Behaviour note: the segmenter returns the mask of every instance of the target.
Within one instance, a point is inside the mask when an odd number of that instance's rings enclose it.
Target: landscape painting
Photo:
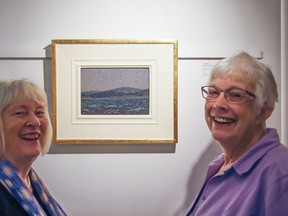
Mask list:
[[[149,115],[149,67],[108,67],[110,68],[103,67],[99,68],[81,68],[81,114],[84,115]]]
[[[52,106],[53,144],[100,144],[150,144],[177,144],[178,131],[178,40],[172,39],[149,40],[119,39],[57,39],[51,41],[52,49]]]

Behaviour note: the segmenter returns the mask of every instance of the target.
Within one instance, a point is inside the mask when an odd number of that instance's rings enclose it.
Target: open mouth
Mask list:
[[[213,118],[215,122],[222,124],[230,124],[235,122],[235,120],[227,118],[219,117],[215,117]]]
[[[22,139],[27,140],[35,140],[39,139],[40,135],[39,133],[32,133],[30,134],[25,134],[20,136]]]

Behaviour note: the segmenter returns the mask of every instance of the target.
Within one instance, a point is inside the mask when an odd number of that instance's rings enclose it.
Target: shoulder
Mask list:
[[[269,164],[276,169],[278,169],[280,173],[284,174],[288,174],[288,148],[285,146],[281,144],[278,145],[267,152],[265,159],[268,163]]]
[[[288,197],[288,148],[283,145],[280,145],[268,151],[265,160],[269,162],[269,166],[266,173],[266,180],[263,182],[266,182],[266,189],[267,189],[265,198],[267,205],[267,211],[272,211],[271,214],[266,213],[270,215],[286,215],[288,209],[288,205],[287,201]]]
[[[20,215],[27,215],[26,213],[17,201],[1,183],[0,184],[0,214],[1,216]]]
[[[279,176],[283,177],[288,174],[288,148],[282,144],[280,142],[279,136],[276,130],[272,128],[268,128],[265,134],[259,142],[249,152],[247,158],[252,162],[253,166],[260,166],[260,169],[262,169],[273,175],[276,179]],[[273,178],[271,175],[269,178]]]
[[[268,188],[271,187],[275,187],[279,188],[284,186],[288,193],[288,148],[281,144],[279,144],[273,148],[268,151],[255,165],[256,165],[255,170],[257,174],[257,171],[260,176],[261,174],[261,180]]]

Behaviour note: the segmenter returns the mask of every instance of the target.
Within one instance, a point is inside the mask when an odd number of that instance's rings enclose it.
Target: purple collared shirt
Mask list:
[[[185,215],[202,216],[288,216],[288,148],[281,144],[276,129],[267,128],[264,136],[260,140],[226,171],[222,174],[215,175],[224,162],[224,157],[221,155],[209,164],[208,170],[204,184],[194,202],[189,208]]]

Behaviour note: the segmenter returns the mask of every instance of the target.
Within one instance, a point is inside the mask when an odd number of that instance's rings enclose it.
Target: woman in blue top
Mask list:
[[[44,184],[34,170],[31,168],[33,163],[39,155],[47,153],[51,143],[52,128],[48,112],[47,98],[44,91],[31,82],[24,80],[13,80],[9,81],[0,81],[0,174],[0,216],[23,215],[51,215],[55,216],[66,215],[64,211],[48,191]]]
[[[276,129],[266,128],[266,121],[272,113],[275,103],[278,99],[277,86],[270,68],[244,51],[233,56],[218,62],[211,71],[208,85],[201,88],[203,96],[206,100],[205,107],[205,114],[206,122],[214,139],[222,146],[223,154],[209,164],[207,175],[201,190],[187,211],[185,215],[202,216],[267,216],[281,216],[288,215],[288,149],[280,143]]]

